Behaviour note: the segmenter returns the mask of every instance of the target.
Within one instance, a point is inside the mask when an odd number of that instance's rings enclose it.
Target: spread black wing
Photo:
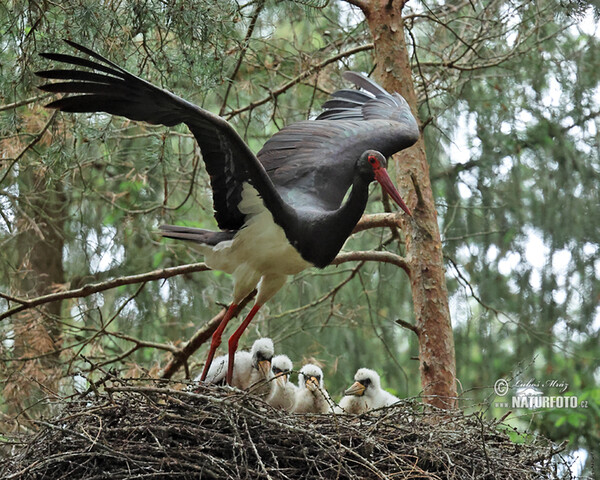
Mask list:
[[[418,126],[406,101],[397,93],[390,94],[366,76],[355,72],[345,72],[344,77],[365,91],[345,89],[335,92],[323,106],[325,110],[316,120],[296,123],[284,128],[267,141],[257,156],[266,169],[274,184],[285,201],[294,206],[314,209],[333,210],[339,207],[353,179],[355,162],[364,151],[370,149],[379,151],[387,157],[415,143],[419,136]]]
[[[50,103],[48,107],[68,112],[105,112],[151,123],[169,126],[185,123],[194,135],[200,147],[211,180],[216,221],[222,230],[239,230],[246,220],[238,208],[244,182],[249,182],[256,188],[278,224],[285,228],[286,221],[294,221],[291,209],[336,210],[352,182],[355,162],[365,150],[374,149],[388,156],[413,144],[419,136],[417,125],[405,100],[398,94],[390,94],[362,74],[347,71],[343,76],[364,90],[339,90],[324,105],[325,110],[315,121],[304,121],[287,126],[267,141],[256,157],[227,121],[195,105],[132,74],[93,51],[70,41],[65,42],[96,60],[55,53],[43,53],[45,58],[84,69],[60,69],[37,72],[40,77],[65,81],[43,85],[40,89],[51,92],[73,94]]]
[[[128,72],[114,63],[89,49],[70,41],[64,40],[71,46],[95,59],[91,60],[82,57],[53,53],[41,53],[44,58],[84,69],[59,69],[37,72],[40,77],[65,81],[43,85],[40,89],[51,92],[74,94],[54,101],[46,106],[68,112],[104,112],[150,123],[171,126],[183,123],[187,125],[199,144],[212,186],[215,216],[220,228],[224,230],[237,230],[244,224],[244,216],[238,209],[243,182],[250,182],[260,193],[270,210],[281,209],[280,200],[263,167],[242,139],[227,121],[199,107]]]

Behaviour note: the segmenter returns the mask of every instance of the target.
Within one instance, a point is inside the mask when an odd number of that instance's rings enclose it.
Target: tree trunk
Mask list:
[[[398,185],[413,213],[413,219],[402,216],[399,226],[405,235],[406,251],[416,322],[416,331],[419,341],[419,353],[422,393],[427,402],[442,408],[455,408],[457,394],[456,383],[454,342],[449,310],[441,241],[424,144],[422,137],[415,145],[395,156],[399,173],[397,179]],[[413,112],[417,118],[417,102],[406,45],[402,11],[405,1],[382,0],[352,1],[364,11],[373,38],[375,49],[376,75],[386,90],[399,92],[408,102]]]
[[[19,271],[13,283],[13,293],[21,297],[35,297],[53,292],[64,282],[64,272],[62,259],[64,243],[63,232],[65,220],[65,198],[61,179],[46,180],[46,171],[40,166],[36,168],[30,165],[20,175],[21,184],[26,186],[27,195],[19,198],[20,209],[17,224],[19,234],[18,251]],[[61,302],[53,302],[34,310],[27,310],[14,317],[13,324],[15,333],[14,356],[17,360],[12,367],[21,373],[7,390],[3,392],[11,410],[17,411],[35,404],[40,397],[47,396],[47,391],[58,391],[58,382],[62,375],[59,356],[61,337],[61,331],[58,320],[61,313]],[[44,385],[44,391],[40,390],[39,385]]]

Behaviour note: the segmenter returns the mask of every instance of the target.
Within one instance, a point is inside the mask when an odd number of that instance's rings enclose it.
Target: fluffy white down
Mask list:
[[[345,395],[341,400],[338,407],[334,408],[336,413],[359,414],[372,410],[389,406],[399,401],[399,398],[382,389],[379,374],[373,370],[365,368],[361,368],[356,373],[354,377],[355,382],[364,383],[366,379],[370,382],[366,387],[362,395]]]
[[[270,394],[266,401],[270,405],[275,408],[291,411],[294,405],[297,388],[289,379],[289,374],[285,374],[270,380],[271,388]],[[285,355],[278,355],[272,358],[272,372],[275,377],[275,371],[290,371],[294,368],[291,360]]]
[[[260,370],[255,367],[259,353],[265,358],[269,359],[272,358],[274,349],[271,339],[266,338],[262,338],[255,341],[250,352],[246,351],[239,351],[235,353],[234,360],[234,366],[232,380],[232,386],[242,389],[246,389],[262,381],[270,379],[264,376]],[[219,383],[224,381],[227,373],[228,363],[228,355],[224,355],[214,359],[207,374],[206,383]],[[200,376],[197,376],[196,381],[200,381]]]
[[[292,412],[297,413],[327,413],[332,411],[331,406],[333,403],[324,387],[323,380],[323,372],[318,366],[311,364],[306,364],[300,371],[298,377],[298,387],[296,393],[294,405]],[[319,377],[319,384],[318,386],[308,381],[312,377]]]

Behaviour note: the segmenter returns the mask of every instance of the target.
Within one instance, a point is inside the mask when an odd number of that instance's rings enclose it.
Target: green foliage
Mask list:
[[[494,383],[497,378],[525,375],[542,382],[553,379],[570,383],[574,393],[581,396],[598,381],[598,345],[600,313],[598,302],[600,267],[600,221],[598,183],[600,176],[600,160],[598,152],[598,36],[582,28],[568,10],[557,11],[551,1],[540,5],[524,2],[520,5],[500,3],[499,18],[512,8],[511,21],[503,26],[502,42],[487,44],[473,55],[472,65],[486,61],[486,56],[499,64],[480,70],[466,70],[450,73],[458,89],[435,96],[430,90],[429,112],[446,137],[431,131],[427,134],[434,186],[439,195],[445,253],[449,262],[449,287],[454,313],[458,376],[466,389]],[[598,444],[597,436],[598,414],[593,408],[538,413],[518,412],[525,427],[532,417],[538,430],[556,439],[569,438],[572,446],[594,450]],[[423,48],[416,48],[422,63],[434,57]],[[521,53],[505,59],[501,56],[511,47]],[[493,412],[502,416],[504,408]],[[498,50],[490,57],[491,47]]]
[[[507,409],[495,406],[491,387],[498,378],[563,379],[588,408],[517,412],[515,423],[593,452],[599,441],[600,223],[598,131],[600,62],[598,36],[580,28],[586,5],[572,3],[483,1],[448,6],[447,2],[407,3],[406,25],[416,45],[411,52],[443,242],[457,356],[457,367],[465,406],[484,404],[492,416],[503,416]],[[370,51],[344,56],[345,51],[372,41],[358,11],[339,1],[313,11],[292,2],[134,1],[99,2],[72,0],[64,2],[6,2],[0,5],[0,101],[3,106],[37,97],[34,101],[0,112],[0,292],[15,296],[40,295],[22,280],[39,266],[26,263],[40,232],[57,231],[63,242],[62,274],[57,274],[52,289],[63,289],[200,260],[190,246],[159,240],[154,232],[162,222],[215,228],[208,180],[192,137],[184,127],[165,129],[102,115],[56,115],[41,107],[48,101],[35,87],[41,83],[33,72],[49,68],[40,51],[72,52],[60,39],[65,37],[95,49],[140,76],[229,119],[255,152],[281,126],[316,114],[329,91],[342,86],[341,70],[373,70]],[[384,386],[402,397],[420,393],[417,337],[394,321],[414,322],[410,288],[405,273],[389,264],[347,264],[299,274],[261,312],[240,345],[245,348],[259,335],[272,335],[278,351],[287,352],[298,367],[311,357],[324,364],[326,384],[336,399],[349,384],[356,369],[364,365],[379,370]],[[58,391],[73,392],[73,375],[78,372],[94,382],[110,369],[135,375],[167,364],[168,349],[139,347],[131,340],[180,345],[230,300],[231,278],[220,272],[203,272],[140,285],[130,285],[62,303],[59,315],[50,314],[50,323],[60,334]],[[38,343],[20,348],[17,335],[32,319],[18,317],[0,323],[4,411],[16,397],[6,389],[37,379],[29,356],[44,351]],[[358,233],[345,245],[347,250],[387,249],[402,254],[386,229]],[[382,211],[378,190],[373,190],[370,212]],[[297,80],[308,68],[326,63],[317,75]],[[244,39],[256,13],[256,26],[248,43]],[[526,441],[520,432],[508,432],[516,443]],[[47,131],[36,144],[29,145],[48,122]],[[53,210],[44,201],[57,197]],[[203,362],[203,350],[193,360]]]

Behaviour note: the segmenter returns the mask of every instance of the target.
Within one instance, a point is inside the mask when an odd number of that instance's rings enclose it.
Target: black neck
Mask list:
[[[346,240],[351,234],[362,215],[367,204],[369,183],[356,174],[347,201],[334,211],[324,213],[315,218],[309,227],[301,236],[303,241],[299,242],[297,247],[304,259],[312,263],[319,268],[323,268],[330,264],[341,249]]]

